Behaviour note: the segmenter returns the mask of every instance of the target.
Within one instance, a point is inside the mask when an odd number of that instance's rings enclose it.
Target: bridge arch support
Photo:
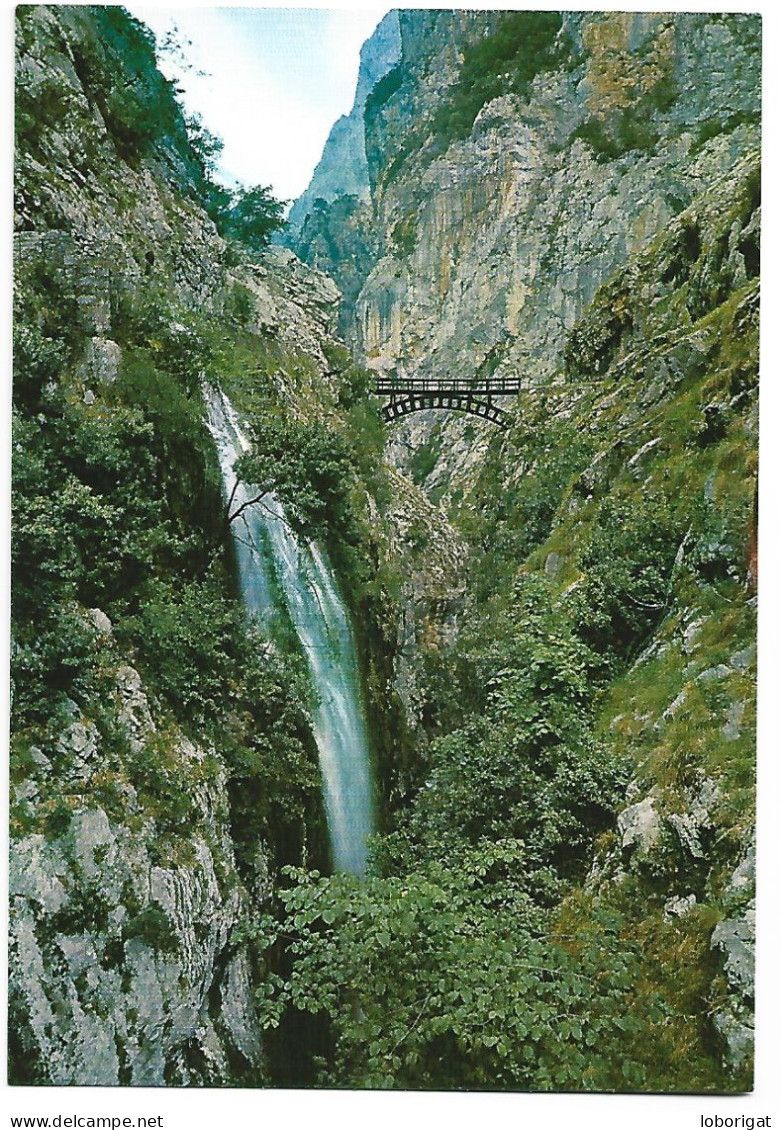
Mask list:
[[[395,397],[383,406],[382,412],[384,422],[389,423],[415,412],[437,409],[462,412],[490,422],[502,428],[508,425],[507,413],[489,400],[484,400],[468,393],[454,392],[421,391]]]

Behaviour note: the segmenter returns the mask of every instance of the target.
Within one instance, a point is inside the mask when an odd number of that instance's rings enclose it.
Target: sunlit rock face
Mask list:
[[[373,200],[384,237],[383,251],[359,297],[356,309],[356,342],[369,359],[398,364],[413,372],[455,368],[468,375],[494,350],[499,352],[497,372],[521,370],[533,380],[549,375],[564,336],[606,277],[689,203],[702,186],[728,170],[756,141],[759,87],[756,43],[742,41],[741,22],[726,24],[717,17],[621,15],[570,16],[563,26],[571,44],[563,65],[536,78],[528,103],[508,94],[484,105],[469,136],[433,158],[426,140],[391,175],[388,158],[409,126],[408,115],[431,117],[442,94],[431,77],[452,74],[452,43],[409,72],[404,93],[411,106],[406,116],[394,115],[395,94],[367,128],[368,147],[380,153]],[[614,156],[609,142],[638,88],[652,100],[653,133],[631,139],[635,145]],[[412,54],[423,14],[409,13],[401,20],[405,57]],[[716,117],[747,119],[703,142],[702,129]],[[601,128],[605,134],[597,153],[589,140]]]
[[[416,374],[470,376],[488,366],[497,375],[521,372],[531,382],[550,380],[567,333],[591,301],[601,283],[759,141],[759,53],[755,19],[702,15],[566,14],[559,35],[555,65],[535,76],[526,99],[507,92],[484,104],[466,137],[436,139],[437,114],[455,89],[463,53],[496,27],[497,14],[407,11],[400,14],[401,61],[387,99],[369,98],[365,115],[365,147],[371,190],[371,214],[361,205],[324,208],[310,222],[313,239],[297,237],[299,254],[330,271],[345,295],[341,327],[370,366]],[[408,446],[418,446],[419,423],[409,422],[398,429]],[[446,430],[450,439],[468,425],[449,416]],[[327,242],[340,250],[329,265]]]

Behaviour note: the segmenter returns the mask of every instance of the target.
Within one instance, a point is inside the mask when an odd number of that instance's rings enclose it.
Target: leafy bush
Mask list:
[[[338,378],[337,401],[339,408],[348,410],[365,400],[373,387],[374,377],[371,371],[355,363],[348,349],[334,341],[325,341],[322,346],[329,368],[328,376]]]
[[[214,174],[217,159],[225,146],[222,140],[206,128],[200,115],[195,113],[184,120],[187,134],[192,151],[205,174]]]
[[[226,687],[233,676],[240,629],[235,610],[226,599],[221,585],[212,577],[204,581],[197,580],[180,587],[153,580],[148,584],[138,614],[123,621],[122,632],[136,641],[139,657],[144,673],[178,718],[186,719],[197,732],[207,724],[213,732],[224,708]]]
[[[580,550],[576,560],[584,578],[570,598],[571,614],[581,636],[591,647],[611,660],[625,661],[637,653],[652,630],[665,616],[670,606],[675,559],[686,533],[686,520],[664,495],[659,495],[641,508],[631,502],[611,496],[599,504],[589,539]]]
[[[550,534],[563,499],[573,481],[592,460],[595,448],[595,436],[557,410],[560,402],[537,391],[524,405],[512,435],[516,464],[524,467],[524,474],[507,476],[502,467],[500,451],[489,451],[480,477],[478,509],[467,517],[466,529],[477,543],[472,575],[475,619],[482,619],[485,603],[496,593],[511,586],[518,567]]]
[[[256,186],[252,188],[236,190],[215,208],[212,201],[211,211],[221,235],[236,241],[251,252],[258,253],[267,247],[274,232],[282,229],[285,225],[284,213],[285,203],[273,197],[270,187]]]
[[[241,479],[257,486],[264,492],[275,492],[289,507],[292,515],[302,528],[312,535],[338,531],[344,532],[352,520],[347,488],[353,474],[351,456],[343,437],[319,422],[309,423],[272,417],[256,418],[251,423],[253,450],[238,461],[237,470]]]
[[[618,116],[615,122],[608,123],[595,119],[589,119],[582,123],[573,133],[570,140],[582,139],[591,149],[598,162],[603,163],[613,160],[631,151],[644,151],[653,149],[659,141],[660,133],[643,115],[633,108],[629,108]]]
[[[63,369],[67,355],[67,350],[62,342],[47,336],[35,325],[15,324],[13,333],[14,367],[13,397],[16,404],[23,404],[31,408],[37,405],[41,398],[44,386],[47,382],[55,380]]]
[[[148,105],[132,90],[113,89],[103,101],[103,114],[106,125],[122,155],[131,162],[135,159],[150,152],[157,133]]]
[[[558,880],[582,874],[595,834],[609,826],[625,780],[626,767],[611,761],[592,736],[589,729],[590,675],[593,658],[562,615],[553,609],[547,583],[536,575],[520,576],[504,629],[471,657],[473,683],[482,688],[482,697],[470,703],[470,717],[462,727],[432,742],[427,777],[405,821],[416,858],[460,859],[465,846],[510,839],[520,844],[520,858],[515,864],[515,880],[546,902],[555,891]]]
[[[21,258],[17,263],[17,288],[15,293],[13,337],[14,361],[13,402],[28,412],[47,411],[50,406],[44,403],[47,385],[54,384],[74,361],[83,331],[83,320],[77,299],[59,274],[42,257],[28,264]]]
[[[179,947],[178,940],[173,925],[163,908],[149,904],[123,927],[123,937],[125,941],[136,938],[156,951],[164,953],[172,953],[177,951]]]
[[[240,327],[245,328],[250,325],[255,314],[255,304],[253,294],[249,288],[237,283],[232,288],[226,300],[225,309],[226,316]]]
[[[40,127],[44,123],[53,128],[61,127],[73,110],[75,92],[56,72],[33,84],[21,79],[16,86],[15,109],[15,139],[17,147],[23,152],[40,154],[44,136]]]
[[[288,937],[292,972],[287,979],[274,975],[258,994],[263,1024],[297,1030],[302,1013],[328,1019],[334,1045],[332,1061],[322,1069],[320,1082],[331,1086],[558,1090],[633,1089],[646,1079],[642,1063],[625,1052],[627,1034],[642,1030],[662,1015],[658,1001],[650,1001],[645,1017],[633,1015],[633,994],[638,965],[637,951],[620,937],[621,919],[604,915],[600,935],[569,940],[547,939],[539,913],[523,897],[493,902],[483,886],[478,863],[476,873],[434,866],[428,872],[362,882],[350,876],[291,873],[296,885],[282,893],[283,915],[281,925],[266,917],[261,930],[267,943],[279,932]]]

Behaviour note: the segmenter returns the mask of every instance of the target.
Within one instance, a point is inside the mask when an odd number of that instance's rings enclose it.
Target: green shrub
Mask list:
[[[351,523],[352,513],[347,489],[354,473],[351,455],[343,437],[320,422],[307,423],[273,417],[258,417],[251,421],[253,449],[237,462],[239,477],[266,492],[275,492],[289,507],[292,518],[311,535],[345,532]]]
[[[634,1014],[633,993],[639,965],[637,948],[622,938],[620,916],[603,914],[599,934],[574,940],[547,939],[540,914],[521,895],[496,897],[483,878],[493,856],[475,857],[471,872],[439,866],[389,879],[291,874],[296,885],[281,893],[283,912],[281,925],[266,917],[257,935],[267,943],[277,932],[289,939],[290,976],[273,975],[257,995],[262,1023],[271,1028],[309,1013],[329,1020],[334,1047],[327,1064],[321,1066],[319,1082],[327,1085],[388,1088],[568,1090],[635,1089],[647,1080],[642,1058],[626,1051],[627,1037],[645,1032],[663,1017],[660,1001],[649,998],[643,1017]]]
[[[376,115],[380,109],[400,87],[403,79],[404,67],[399,64],[386,73],[375,85],[366,97],[364,108],[364,115],[366,119],[370,118]]]
[[[468,136],[481,107],[501,94],[514,93],[526,99],[533,80],[538,74],[554,65],[554,43],[563,23],[558,12],[501,12],[494,32],[467,46],[458,79],[447,100],[440,107],[435,115],[432,128],[440,151],[444,151],[450,143]]]
[[[599,503],[588,540],[577,553],[577,564],[584,577],[570,599],[571,614],[581,636],[588,645],[604,656],[624,662],[637,654],[652,631],[669,611],[673,590],[673,568],[688,525],[688,517],[661,493],[638,507],[634,501],[611,496]]]
[[[580,138],[590,147],[598,162],[602,163],[616,159],[630,152],[644,152],[653,150],[659,142],[662,132],[656,118],[670,109],[679,96],[679,89],[672,73],[666,73],[646,90],[638,83],[630,92],[630,101],[625,105],[608,112],[603,118],[587,118],[571,135],[570,141]]]
[[[175,141],[187,156],[187,141],[181,113],[172,84],[157,71],[154,36],[145,26],[121,7],[96,7],[90,9],[94,28],[84,28],[73,44],[74,63],[87,95],[98,105],[107,129],[122,157],[133,165],[153,152],[154,147],[167,137]]]
[[[162,953],[173,953],[178,951],[179,943],[175,930],[168,916],[162,908],[150,904],[134,917],[129,920],[123,928],[123,937],[125,941],[136,938],[151,948]]]

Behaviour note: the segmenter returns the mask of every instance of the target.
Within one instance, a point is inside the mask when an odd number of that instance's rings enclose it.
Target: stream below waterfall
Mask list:
[[[290,527],[280,500],[268,493],[259,501],[245,507],[231,528],[236,553],[242,596],[249,613],[268,625],[279,611],[280,599],[298,637],[318,699],[311,721],[323,779],[325,807],[334,869],[362,875],[366,868],[367,838],[375,829],[369,744],[362,703],[356,649],[350,620],[322,549],[299,535]],[[224,394],[208,386],[204,393],[208,411],[208,424],[216,444],[226,496],[236,511],[261,492],[253,484],[238,482],[233,464],[250,447],[233,406]]]

